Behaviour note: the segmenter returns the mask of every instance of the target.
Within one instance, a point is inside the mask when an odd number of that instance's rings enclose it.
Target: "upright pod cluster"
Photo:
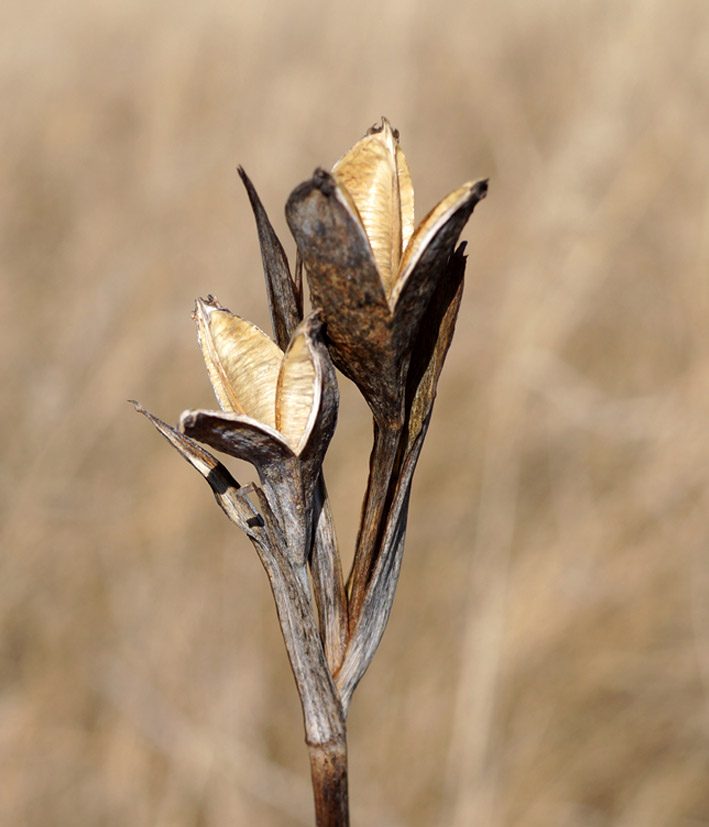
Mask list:
[[[250,179],[240,170],[256,219],[275,338],[223,307],[215,298],[197,299],[194,314],[200,347],[221,410],[185,410],[175,429],[134,403],[166,438],[206,479],[223,511],[251,540],[267,573],[302,706],[313,781],[317,825],[348,825],[346,717],[354,690],[374,656],[390,614],[402,558],[412,478],[430,420],[438,380],[453,333],[462,293],[465,258],[459,235],[477,203],[487,194],[487,181],[468,182],[448,195],[415,227],[411,178],[396,132],[384,118],[327,172],[320,169],[290,194],[285,215],[298,247],[294,274]],[[335,366],[355,383],[373,412],[374,433],[369,476],[352,568],[345,581],[321,466],[337,422],[338,394]],[[254,464],[260,482],[242,487],[204,445]],[[304,317],[302,272],[307,276],[313,312]]]

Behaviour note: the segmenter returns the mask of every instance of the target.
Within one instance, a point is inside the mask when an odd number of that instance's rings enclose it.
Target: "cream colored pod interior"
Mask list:
[[[414,231],[414,193],[409,171],[404,154],[399,146],[397,138],[388,121],[384,119],[381,131],[369,133],[339,160],[333,169],[333,175],[340,185],[344,187],[354,203],[369,242],[387,297],[392,294],[402,255]]]
[[[285,354],[271,338],[255,325],[228,311],[213,301],[198,299],[194,315],[198,328],[198,338],[213,388],[222,410],[250,418],[277,431],[295,454],[299,454],[306,443],[316,417],[320,396],[318,374],[306,329],[302,324],[296,331]]]
[[[343,193],[345,205],[361,224],[368,239],[390,309],[393,309],[403,286],[429,242],[470,195],[475,182],[468,182],[448,195],[432,209],[416,229],[414,221],[414,190],[406,159],[399,145],[397,134],[386,119],[382,119],[382,126],[371,131],[340,159],[333,168],[333,175]]]

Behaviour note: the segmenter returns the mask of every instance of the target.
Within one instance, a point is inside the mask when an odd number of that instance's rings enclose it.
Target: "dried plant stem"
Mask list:
[[[304,566],[294,565],[287,554],[283,554],[283,538],[265,496],[259,488],[253,487],[259,510],[263,516],[271,554],[264,554],[257,548],[270,582],[285,643],[303,709],[306,742],[309,748],[317,827],[345,827],[349,824],[348,809],[347,758],[345,714],[326,659],[310,597],[307,572]]]
[[[353,692],[374,656],[389,618],[400,570],[405,538],[408,507],[412,478],[422,445],[424,435],[423,430],[419,437],[413,442],[402,463],[394,494],[386,516],[386,529],[382,538],[376,561],[363,600],[358,622],[352,628],[343,664],[336,678],[340,699],[346,714],[349,707]]]
[[[370,472],[363,507],[361,521],[354,559],[348,585],[350,592],[349,614],[350,630],[354,628],[358,618],[372,572],[376,563],[377,554],[386,521],[384,518],[391,498],[392,483],[396,478],[396,466],[401,434],[399,427],[386,424],[382,426],[375,421],[374,426],[374,440],[370,463]]]
[[[310,563],[311,572],[314,583],[313,593],[317,608],[320,622],[320,629],[326,657],[331,672],[334,676],[340,668],[345,651],[348,633],[348,616],[347,601],[336,537],[324,479],[321,473],[314,493],[316,529]]]
[[[315,805],[316,823],[317,827],[348,827],[349,822],[347,764],[346,734],[338,740],[327,744],[309,745],[312,781]]]
[[[317,827],[348,827],[347,758],[345,712],[327,662],[310,594],[309,579],[305,562],[300,562],[288,547],[285,536],[262,489],[255,485],[240,487],[226,468],[197,443],[133,402],[136,409],[148,418],[157,429],[208,482],[219,504],[230,519],[245,532],[253,544],[269,579],[290,663],[303,709],[305,736],[310,755]],[[339,566],[332,575],[337,582]],[[319,492],[325,496],[324,484]]]

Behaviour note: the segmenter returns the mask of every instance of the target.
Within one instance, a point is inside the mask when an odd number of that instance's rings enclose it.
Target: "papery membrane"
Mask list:
[[[277,385],[276,398],[276,428],[284,437],[294,452],[299,453],[310,432],[312,425],[311,419],[317,414],[319,390],[318,376],[309,346],[307,333],[303,331],[294,337],[283,359]]]
[[[410,176],[403,152],[399,148],[397,139],[389,123],[383,120],[381,129],[372,131],[339,160],[332,171],[340,186],[345,188],[356,205],[361,221],[370,243],[375,261],[387,296],[391,294],[403,249],[413,230],[413,190]]]
[[[276,427],[275,408],[276,387],[283,354],[279,347],[258,327],[226,310],[203,303],[198,303],[197,315],[200,343],[213,387],[220,404],[224,410],[247,415],[272,427]]]

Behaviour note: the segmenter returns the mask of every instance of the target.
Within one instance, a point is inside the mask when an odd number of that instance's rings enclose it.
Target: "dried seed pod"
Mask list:
[[[255,325],[231,313],[210,296],[207,300],[197,299],[193,316],[198,328],[198,339],[213,388],[222,410],[248,416],[275,429],[276,392],[278,377],[283,358],[283,352],[268,336]]]
[[[335,165],[332,176],[321,169],[292,192],[286,207],[286,216],[306,268],[314,305],[322,308],[332,355],[336,365],[359,386],[380,425],[402,424],[405,386],[410,353],[432,295],[445,272],[459,236],[476,204],[487,194],[487,181],[469,182],[448,195],[428,214],[417,229],[413,230],[413,190],[406,161],[398,143],[398,135],[384,119]]]
[[[368,239],[387,296],[391,296],[403,252],[406,248],[414,230],[414,192],[405,156],[398,143],[398,134],[385,118],[379,127],[375,127],[334,165],[333,174],[337,181],[350,195],[357,209]]]
[[[327,365],[323,365],[323,353],[315,343],[321,324],[314,313],[297,328],[285,353],[260,328],[223,308],[212,296],[206,300],[198,299],[193,316],[198,326],[198,338],[213,388],[223,411],[236,415],[232,421],[247,420],[252,427],[261,428],[272,437],[281,442],[296,456],[303,451],[315,427],[323,394],[323,386]]]
[[[310,315],[297,327],[285,353],[259,328],[225,309],[212,297],[197,300],[194,316],[198,329],[198,338],[210,378],[222,411],[188,410],[183,413],[178,426],[180,432],[233,456],[254,463],[273,508],[298,555],[305,555],[311,534],[313,493],[336,422],[338,397],[335,374],[326,349],[319,340],[320,320],[316,313]]]

